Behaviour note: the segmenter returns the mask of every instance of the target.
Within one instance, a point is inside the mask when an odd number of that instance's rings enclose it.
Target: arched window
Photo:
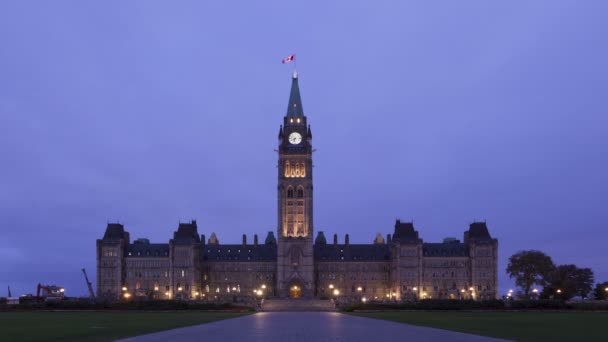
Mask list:
[[[304,192],[302,188],[298,188],[297,191],[297,197],[299,198],[303,198],[304,196]]]
[[[301,173],[300,171],[301,177],[306,177],[306,170],[305,163],[302,163],[301,166]]]
[[[293,188],[288,188],[287,192],[287,196],[288,198],[292,198],[294,197],[294,193]]]
[[[291,173],[291,169],[289,161],[286,161],[285,166],[285,177],[290,177]]]
[[[295,165],[295,175],[296,177],[300,177],[300,165],[301,164],[297,163]]]

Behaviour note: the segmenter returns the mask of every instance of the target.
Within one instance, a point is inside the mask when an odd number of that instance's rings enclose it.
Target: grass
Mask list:
[[[608,331],[608,313],[604,312],[464,312],[442,311],[409,311],[407,312],[393,312],[353,313],[353,315],[364,317],[388,320],[397,322],[443,329],[519,341],[607,341]]]
[[[188,326],[241,316],[248,313],[208,312],[197,312],[193,311],[181,312],[106,312],[75,311],[71,312],[0,312],[0,340],[8,341],[106,341],[181,327]]]

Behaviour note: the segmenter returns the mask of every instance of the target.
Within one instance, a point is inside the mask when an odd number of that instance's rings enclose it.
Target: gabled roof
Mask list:
[[[277,243],[276,239],[273,232],[271,231],[269,231],[265,239],[265,244],[268,245],[276,245]]]
[[[201,243],[200,237],[198,234],[196,220],[192,220],[191,223],[179,223],[178,229],[174,233],[173,241],[177,243],[191,243],[196,242]]]
[[[223,244],[225,245],[204,245],[202,254],[203,256],[203,261],[208,262],[257,262],[261,261],[276,262],[277,258],[277,244],[253,245],[232,244],[230,245]]]
[[[326,237],[325,236],[323,232],[324,231],[319,231],[317,236],[315,240],[315,244],[326,245],[327,243]]]
[[[388,245],[370,244],[327,245],[320,244],[314,244],[314,259],[318,262],[341,261],[349,262],[354,261],[388,261],[390,258],[390,253]]]
[[[117,223],[108,223],[107,226],[106,230],[103,237],[103,240],[116,240],[123,239],[127,240],[129,239],[128,234],[124,229],[124,225]]]
[[[469,231],[465,232],[465,236],[469,239],[482,240],[491,240],[492,238],[485,222],[475,222],[470,224]]]
[[[408,242],[413,243],[422,242],[419,238],[418,232],[415,230],[412,222],[401,222],[400,220],[396,220],[394,233],[392,237],[392,241],[398,241],[404,243]]]
[[[299,87],[298,82],[298,77],[295,71],[292,78],[292,83],[289,100],[286,116],[289,117],[303,117],[304,115],[301,99]]]

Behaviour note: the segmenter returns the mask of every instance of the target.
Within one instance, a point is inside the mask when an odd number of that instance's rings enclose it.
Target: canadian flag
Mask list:
[[[282,64],[284,64],[295,60],[295,55],[291,55],[287,57],[282,60]]]

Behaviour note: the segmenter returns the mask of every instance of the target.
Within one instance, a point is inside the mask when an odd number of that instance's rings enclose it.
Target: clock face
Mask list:
[[[291,144],[298,144],[302,141],[302,137],[298,132],[294,132],[289,135],[288,140]]]

